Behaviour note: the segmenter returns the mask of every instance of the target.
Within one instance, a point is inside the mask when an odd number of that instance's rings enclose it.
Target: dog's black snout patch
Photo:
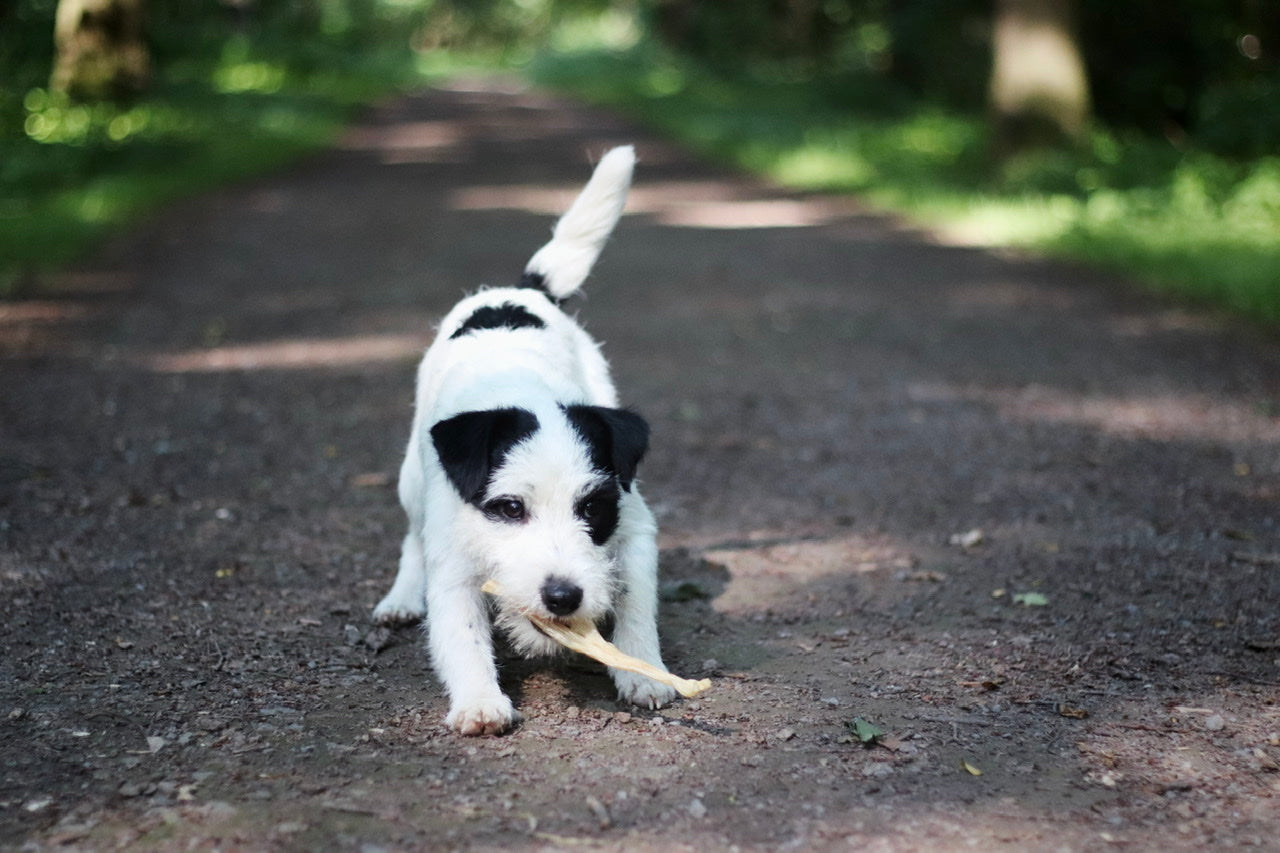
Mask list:
[[[544,604],[549,612],[557,616],[567,616],[575,612],[582,603],[583,591],[581,587],[569,581],[554,577],[547,580],[542,588],[541,595]]]

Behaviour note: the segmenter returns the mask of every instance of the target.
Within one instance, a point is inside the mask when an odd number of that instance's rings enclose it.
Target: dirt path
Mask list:
[[[536,94],[462,86],[378,108],[336,150],[289,174],[182,205],[55,283],[51,298],[0,306],[0,845],[39,849],[585,849],[1132,850],[1280,848],[1280,347],[1140,299],[1087,271],[943,246],[837,201],[786,195],[704,166],[612,118]],[[371,633],[367,614],[392,578],[402,524],[391,481],[406,439],[414,362],[435,320],[465,288],[512,281],[605,145],[636,140],[642,161],[631,207],[589,285],[581,315],[611,357],[624,397],[654,423],[654,448],[642,474],[663,526],[663,638],[673,670],[716,679],[712,693],[654,714],[617,707],[604,673],[587,665],[505,667],[527,723],[503,739],[460,740],[442,729],[443,702],[414,631]],[[858,716],[885,730],[880,746],[862,747],[846,725]]]

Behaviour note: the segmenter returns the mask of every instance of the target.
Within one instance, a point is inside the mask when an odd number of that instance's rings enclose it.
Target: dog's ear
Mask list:
[[[590,450],[592,466],[615,475],[623,489],[629,491],[637,468],[648,447],[649,426],[642,417],[628,410],[585,405],[571,405],[564,409],[570,422],[586,442]]]
[[[445,473],[462,498],[472,504],[482,499],[493,470],[500,466],[512,447],[536,431],[539,422],[533,413],[519,408],[464,412],[436,423],[430,430],[433,443]]]

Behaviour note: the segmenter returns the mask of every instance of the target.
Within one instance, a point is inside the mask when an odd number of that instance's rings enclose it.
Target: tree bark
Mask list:
[[[146,88],[150,75],[150,59],[144,36],[144,0],[59,0],[55,23],[56,58],[50,81],[50,89],[68,94],[75,100],[93,101],[125,98]]]
[[[1078,138],[1084,132],[1090,113],[1090,101],[1086,74],[1074,27],[1073,0],[997,0],[993,33],[993,63],[990,86],[990,108],[998,145],[1005,152],[1035,145],[1053,144]]]

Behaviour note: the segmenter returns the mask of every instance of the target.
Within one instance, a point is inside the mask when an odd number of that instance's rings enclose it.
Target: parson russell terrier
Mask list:
[[[500,688],[493,652],[492,626],[501,628],[517,651],[527,656],[557,653],[560,647],[537,630],[525,616],[614,618],[613,641],[622,651],[662,668],[656,622],[657,552],[655,520],[635,485],[636,468],[647,448],[649,429],[643,418],[621,407],[599,346],[559,306],[582,285],[621,214],[636,158],[631,146],[609,150],[576,200],[555,226],[551,240],[531,257],[518,286],[486,288],[460,301],[444,319],[418,370],[415,419],[399,481],[399,497],[410,521],[394,585],[373,611],[378,623],[409,622],[425,616],[431,661],[449,696],[448,725],[463,735],[499,734],[521,718]],[[675,691],[641,675],[610,669],[621,699],[653,709],[673,700]],[[480,585],[490,578],[503,590],[492,615]]]

